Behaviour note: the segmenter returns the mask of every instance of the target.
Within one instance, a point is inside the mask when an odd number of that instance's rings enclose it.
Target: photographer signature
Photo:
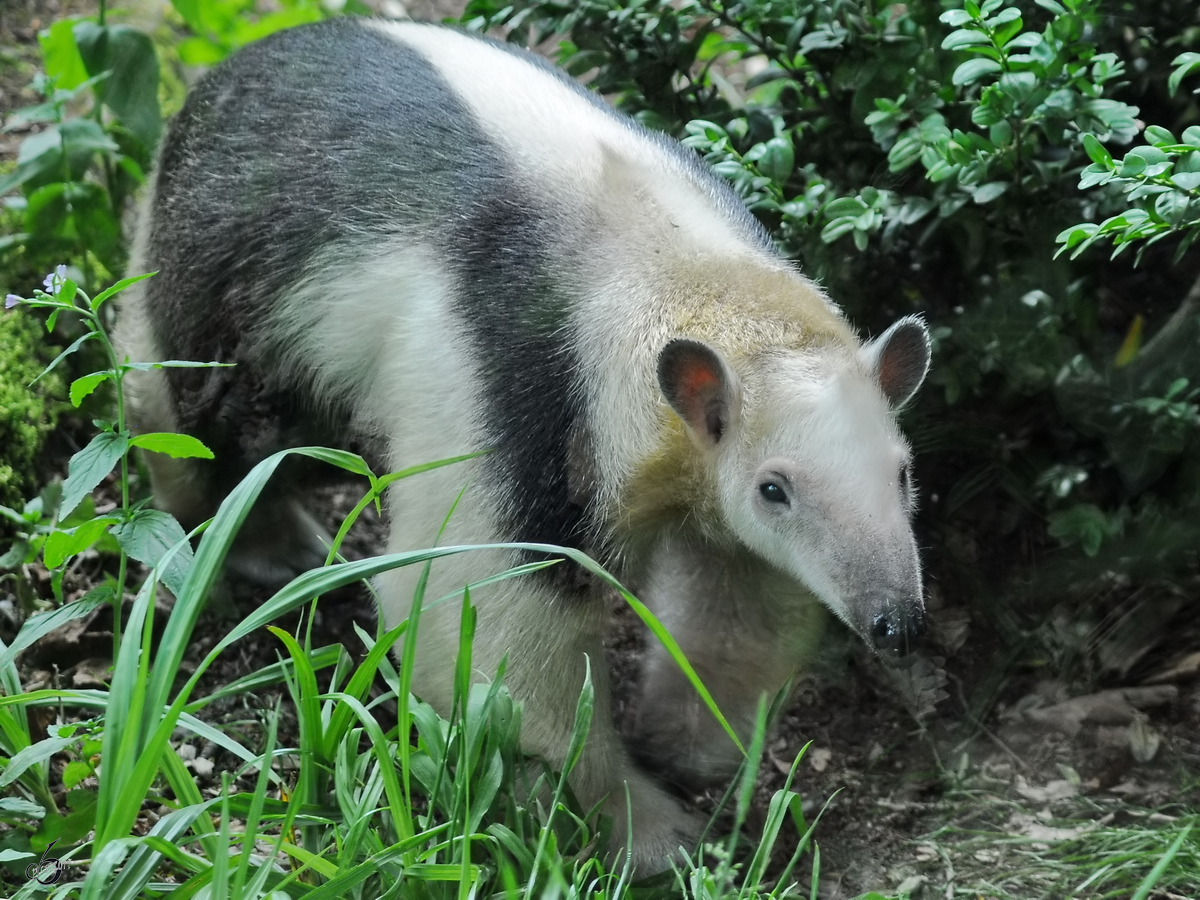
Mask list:
[[[54,884],[60,877],[64,867],[62,861],[56,858],[47,858],[57,839],[47,846],[39,862],[29,864],[26,868],[25,874],[28,879],[37,881],[39,884],[46,885]]]

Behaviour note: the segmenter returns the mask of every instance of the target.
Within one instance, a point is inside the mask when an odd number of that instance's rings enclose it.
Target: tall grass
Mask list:
[[[16,767],[35,758],[42,764],[79,743],[65,732],[34,742],[26,711],[52,705],[77,716],[95,715],[100,737],[92,832],[62,852],[65,866],[49,895],[121,900],[143,896],[247,898],[270,897],[341,898],[583,895],[627,896],[629,872],[607,870],[595,855],[607,831],[595,812],[578,808],[566,779],[585,742],[594,707],[590,677],[579,700],[571,746],[563,773],[554,773],[519,752],[521,709],[503,687],[503,671],[489,684],[471,684],[471,650],[475,621],[470,584],[462,593],[461,636],[450,719],[445,719],[408,692],[422,596],[409,620],[371,636],[358,628],[367,655],[355,666],[344,647],[314,648],[308,628],[296,636],[269,624],[326,592],[396,568],[481,549],[473,546],[441,547],[350,562],[333,561],[353,519],[392,482],[451,460],[377,478],[356,455],[317,447],[279,452],[255,467],[208,523],[161,637],[153,641],[152,619],[158,574],[186,544],[171,548],[133,600],[108,690],[21,690],[11,648],[1,649],[5,751],[17,746],[4,779],[27,790],[31,860],[44,848],[35,822],[57,812],[41,778],[23,781]],[[316,458],[370,479],[370,489],[337,534],[326,566],[298,576],[229,630],[185,677],[181,668],[203,608],[242,522],[276,468],[290,453]],[[774,840],[790,820],[805,834],[787,873],[812,835],[790,783],[773,801],[766,834],[744,871],[735,866],[732,842],[712,870],[698,860],[680,873],[677,888],[700,897],[752,893],[761,889]],[[204,708],[235,693],[282,683],[296,717],[296,747],[279,745],[278,708],[268,711],[262,747],[250,747],[202,721]],[[266,627],[279,639],[284,659],[201,697],[196,688],[220,654],[243,637]],[[223,777],[217,797],[206,796],[171,744],[178,728],[216,744],[241,766]],[[670,636],[646,609],[597,564],[577,551],[536,544],[507,544],[572,559],[618,591],[671,650],[716,715],[719,711]],[[28,621],[14,646],[23,648],[64,618],[69,607]],[[737,826],[744,824],[757,764],[746,767],[737,796]],[[157,806],[164,797],[172,810],[148,829],[138,825],[148,803]],[[556,562],[552,559],[498,572],[486,582],[522,576]],[[37,897],[46,889],[33,879],[15,891],[18,898]],[[757,761],[767,722],[764,709],[749,756]],[[286,756],[294,762],[286,777],[280,764]],[[371,699],[372,687],[381,682],[387,689]]]

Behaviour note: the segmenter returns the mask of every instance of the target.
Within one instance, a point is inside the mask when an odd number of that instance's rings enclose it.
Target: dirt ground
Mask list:
[[[929,646],[905,667],[887,668],[834,623],[827,628],[821,654],[802,675],[768,745],[750,827],[757,825],[800,748],[811,742],[797,781],[810,820],[824,809],[816,834],[821,850],[821,898],[837,900],[869,890],[919,892],[922,897],[948,897],[1009,871],[1020,846],[1049,846],[1083,836],[1099,824],[1139,820],[1151,826],[1200,807],[1200,584],[1181,586],[1181,600],[1172,620],[1186,625],[1162,630],[1142,646],[1134,664],[1096,677],[1084,685],[1055,680],[1060,668],[1008,652],[967,600],[933,594]],[[112,635],[104,611],[42,641],[19,660],[25,689],[54,685],[87,686],[105,678]],[[0,114],[37,100],[26,87],[37,65],[36,31],[60,16],[94,6],[86,0],[0,0]],[[316,623],[316,644],[342,642],[356,654],[362,649],[352,624],[374,631],[374,608],[366,589],[353,587],[321,600]],[[616,609],[609,654],[619,722],[633,692],[645,637],[631,615]],[[227,585],[198,630],[190,659],[198,660],[226,630],[231,612],[248,608],[263,597],[244,585]],[[213,687],[275,660],[280,647],[264,633],[248,638],[224,656],[206,680]],[[273,698],[247,694],[209,711],[218,723],[251,719]],[[68,596],[79,596],[104,573],[105,560],[88,553],[78,559],[67,582]],[[348,550],[353,558],[378,548],[385,526],[369,517],[353,534]],[[416,18],[452,15],[458,3],[421,0],[407,5]],[[0,638],[10,640],[17,625],[11,599],[0,584]],[[334,489],[319,499],[332,520],[357,498]],[[14,157],[22,135],[0,133],[0,159]],[[1014,897],[1063,896],[1038,892],[1035,879],[1012,886]],[[56,443],[62,470],[73,443],[69,435]],[[1011,836],[1012,844],[979,843],[979,833]],[[46,575],[35,567],[28,574],[48,594]],[[702,809],[712,809],[714,797],[691,798]],[[214,759],[216,747],[197,747],[199,756]],[[784,860],[792,847],[785,840],[777,852]]]

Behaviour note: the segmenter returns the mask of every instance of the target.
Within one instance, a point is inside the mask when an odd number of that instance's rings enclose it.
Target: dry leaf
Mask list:
[[[815,748],[810,750],[806,757],[812,769],[819,773],[824,772],[828,766],[832,758],[832,751],[828,748]]]
[[[1058,779],[1050,781],[1043,787],[1028,784],[1023,776],[1017,775],[1014,783],[1015,789],[1019,795],[1033,802],[1042,803],[1052,802],[1069,798],[1078,795],[1078,788],[1066,779]]]
[[[1051,727],[1071,736],[1077,734],[1084,723],[1112,725],[1127,725],[1133,722],[1138,710],[1172,702],[1178,695],[1178,689],[1172,685],[1121,688],[1078,697],[1045,708],[1024,710],[1024,715],[1027,720]]]
[[[1146,716],[1139,714],[1134,717],[1129,727],[1129,746],[1131,754],[1138,763],[1148,763],[1154,758],[1161,744],[1161,736],[1150,727]]]
[[[1200,651],[1193,651],[1175,659],[1168,667],[1149,677],[1146,681],[1149,684],[1180,680],[1200,674]]]

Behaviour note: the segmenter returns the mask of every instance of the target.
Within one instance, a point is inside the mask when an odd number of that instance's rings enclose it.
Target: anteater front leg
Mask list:
[[[642,594],[645,602],[672,634],[744,744],[750,739],[759,697],[765,695],[768,702],[803,662],[820,635],[823,616],[815,600],[793,579],[771,568],[742,548],[734,551],[675,536],[665,540],[655,552]],[[651,638],[629,739],[630,750],[647,768],[688,789],[699,789],[732,776],[742,756],[663,645]]]

